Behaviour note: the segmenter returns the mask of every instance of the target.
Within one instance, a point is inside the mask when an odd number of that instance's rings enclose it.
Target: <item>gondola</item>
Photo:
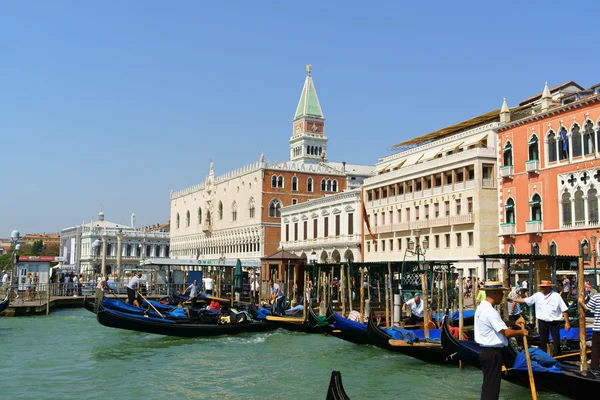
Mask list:
[[[216,336],[252,332],[263,332],[277,329],[278,328],[274,325],[263,322],[251,320],[247,322],[228,324],[210,324],[183,322],[179,322],[171,320],[124,313],[122,312],[101,307],[97,314],[97,319],[100,324],[109,327],[170,336],[189,337],[201,337]]]
[[[308,318],[307,319],[309,324],[327,335],[333,336],[356,344],[368,344],[365,333],[361,333],[361,325],[365,325],[354,321],[350,321],[340,316],[335,313],[331,314],[330,319],[334,322],[331,324],[325,319],[324,324],[319,321],[319,317],[315,313],[312,307],[308,307],[307,314]],[[358,329],[354,326],[358,323]],[[347,320],[348,324],[344,324]]]
[[[457,361],[449,357],[447,352],[443,348],[441,343],[423,342],[417,342],[410,344],[401,340],[396,340],[389,334],[381,329],[376,324],[375,317],[368,318],[366,337],[367,336],[369,343],[381,348],[391,351],[401,353],[406,355],[429,363],[446,364],[456,364]]]
[[[350,400],[343,387],[341,375],[340,371],[332,371],[329,385],[327,393],[326,400]]]
[[[322,333],[322,331],[312,326],[306,321],[302,318],[273,316],[267,316],[266,321],[267,323],[276,325],[278,327],[289,331],[307,333]]]
[[[9,307],[10,301],[10,292],[11,292],[10,288],[7,290],[5,299],[1,302],[0,303],[0,313],[4,311]]]
[[[95,304],[95,298],[86,296],[85,295],[83,304],[85,309],[93,313],[96,313]]]

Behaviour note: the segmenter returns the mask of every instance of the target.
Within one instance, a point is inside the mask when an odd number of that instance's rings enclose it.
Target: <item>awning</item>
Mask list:
[[[482,134],[484,135],[480,135],[472,137],[468,139],[464,142],[463,147],[468,147],[472,145],[474,145],[480,142],[488,137],[488,134]]]
[[[405,166],[409,166],[417,164],[421,159],[424,155],[424,153],[418,153],[420,154],[415,154],[409,157],[404,164]]]
[[[386,170],[391,166],[394,164],[392,163],[382,163],[382,164],[374,169],[374,171],[376,174],[382,172]]]
[[[395,163],[389,166],[390,171],[391,170],[395,170],[398,169],[404,165],[406,163],[407,159],[403,159],[397,163]]]
[[[541,203],[541,200],[538,199],[534,199],[530,201],[529,202],[530,205],[539,204]]]
[[[536,135],[533,135],[528,142],[528,144],[533,144],[538,142],[538,139]]]
[[[431,149],[425,153],[421,161],[428,161],[433,159],[444,150],[443,149],[442,147],[437,147],[433,149]]]
[[[447,151],[453,151],[457,149],[462,146],[464,142],[459,142],[455,143],[452,143],[444,147],[442,151],[446,152]]]

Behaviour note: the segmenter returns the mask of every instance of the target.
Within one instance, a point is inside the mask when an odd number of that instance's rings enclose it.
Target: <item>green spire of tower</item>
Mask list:
[[[311,117],[324,118],[311,74],[311,65],[306,65],[307,74],[302,91],[299,103],[298,104],[294,119],[297,119],[303,117]]]

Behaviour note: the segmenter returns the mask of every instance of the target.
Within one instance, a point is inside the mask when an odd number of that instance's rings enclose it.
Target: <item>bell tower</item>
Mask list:
[[[295,115],[292,122],[293,128],[293,132],[289,141],[290,145],[290,160],[303,163],[312,163],[316,164],[322,161],[322,155],[326,154],[327,146],[327,137],[324,130],[324,118],[311,74],[311,66],[307,64],[306,69],[307,73]]]

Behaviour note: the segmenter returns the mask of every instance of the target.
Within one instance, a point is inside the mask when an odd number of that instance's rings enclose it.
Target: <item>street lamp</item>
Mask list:
[[[13,230],[11,233],[11,243],[12,241],[14,247],[13,254],[13,273],[12,282],[14,286],[16,282],[17,283],[18,283],[16,265],[17,267],[17,253],[20,249],[20,244],[18,244],[18,240],[20,239],[20,232],[17,230]]]
[[[426,238],[421,241],[419,240],[421,235],[420,229],[414,229],[414,235],[416,240],[409,239],[407,247],[406,252],[414,256],[415,255],[417,256],[418,268],[420,273],[424,273],[426,272],[424,268],[421,263],[421,256],[425,261],[425,255],[428,248],[429,244],[428,240]]]
[[[596,243],[597,237],[594,235],[591,236],[592,244],[592,250],[594,265],[594,285],[597,289],[598,284],[597,275],[597,256]]]

